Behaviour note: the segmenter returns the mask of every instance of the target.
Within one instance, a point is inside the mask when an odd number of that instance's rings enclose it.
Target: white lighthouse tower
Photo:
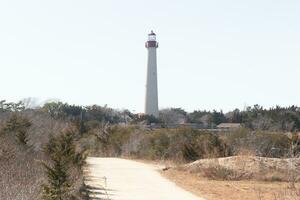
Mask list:
[[[158,96],[157,75],[157,59],[156,50],[158,47],[158,43],[156,40],[156,35],[152,30],[151,32],[148,36],[148,40],[145,45],[148,51],[147,70],[146,94],[145,105],[145,114],[148,115],[154,115],[152,116],[157,117],[159,116],[158,103]]]

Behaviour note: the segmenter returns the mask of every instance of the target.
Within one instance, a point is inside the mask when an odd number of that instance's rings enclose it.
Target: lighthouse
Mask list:
[[[148,39],[145,45],[147,49],[148,53],[147,64],[147,73],[146,88],[145,109],[145,114],[148,115],[152,115],[157,118],[158,118],[159,114],[158,105],[158,95],[157,74],[157,54],[156,50],[158,47],[158,43],[156,40],[156,35],[152,30],[148,35]]]

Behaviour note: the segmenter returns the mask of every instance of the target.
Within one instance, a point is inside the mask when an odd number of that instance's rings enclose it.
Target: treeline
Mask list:
[[[214,128],[221,123],[241,123],[246,128],[254,130],[288,131],[298,131],[300,128],[300,107],[295,106],[285,107],[278,106],[266,109],[258,105],[248,107],[244,110],[235,109],[235,110],[225,113],[215,110],[211,111],[201,110],[196,110],[189,113],[181,108],[172,108],[159,110],[161,111],[158,120],[152,116],[143,116],[133,113],[128,110],[118,110],[110,108],[106,106],[100,106],[96,105],[88,106],[71,105],[67,103],[57,102],[53,102],[47,103],[42,106],[31,109],[26,108],[22,102],[15,103],[2,100],[0,103],[0,112],[8,112],[29,110],[37,112],[41,112],[49,114],[53,119],[77,122],[77,124],[83,131],[85,123],[100,122],[108,122],[111,124],[127,123],[132,124],[138,124],[142,123],[146,124],[155,123],[160,123],[164,128],[174,124],[191,123],[196,123],[200,125],[204,128]]]
[[[282,107],[278,106],[266,109],[259,105],[255,105],[252,107],[248,107],[244,110],[240,111],[239,108],[224,114],[221,110],[220,112],[214,110],[213,112],[201,111],[195,111],[186,115],[187,122],[200,123],[204,124],[208,126],[213,126],[217,125],[221,123],[241,123],[245,127],[254,130],[260,130],[283,131],[298,131],[300,128],[300,107],[294,106],[286,107]]]

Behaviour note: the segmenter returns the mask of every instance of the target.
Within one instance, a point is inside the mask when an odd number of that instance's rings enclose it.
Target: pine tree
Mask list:
[[[74,135],[71,131],[60,135],[56,137],[51,137],[49,141],[44,150],[45,154],[48,156],[51,161],[50,165],[45,163],[43,164],[45,168],[46,173],[48,180],[48,184],[43,186],[43,198],[46,200],[65,200],[71,198],[71,187],[72,185],[70,181],[69,173],[68,173],[70,169],[76,167],[79,169],[83,166],[85,158],[82,152],[76,152],[75,147],[74,139]]]
[[[45,167],[48,180],[48,185],[44,185],[43,188],[43,198],[46,200],[65,200],[68,196],[70,190],[71,184],[69,183],[68,176],[68,172],[67,174],[68,169],[66,163],[62,161],[61,157],[59,155],[58,158],[54,160],[53,159],[53,164],[54,165],[50,166],[44,163],[44,167]]]
[[[28,131],[32,124],[27,118],[21,116],[16,113],[13,113],[9,120],[7,121],[5,126],[4,128],[4,132],[9,133],[14,133],[18,142],[24,145],[27,145],[28,141]]]

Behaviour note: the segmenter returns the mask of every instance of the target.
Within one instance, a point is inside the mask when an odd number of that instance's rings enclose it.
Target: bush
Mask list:
[[[264,157],[273,157],[278,158],[295,156],[299,154],[300,145],[299,138],[292,133],[293,137],[290,137],[285,134],[263,131],[253,131],[243,128],[230,132],[218,132],[216,133],[207,131],[188,128],[167,129],[143,130],[134,126],[122,126],[114,125],[106,127],[104,131],[99,131],[98,135],[93,133],[98,129],[93,129],[89,132],[92,133],[99,139],[97,141],[91,137],[87,135],[83,146],[91,148],[96,155],[109,156],[131,156],[144,159],[167,159],[179,162],[190,162],[199,159],[224,157],[238,155],[248,155]],[[293,151],[291,156],[291,149],[293,146]]]
[[[225,143],[218,135],[211,133],[188,128],[170,129],[159,129],[152,131],[142,130],[133,126],[125,127],[115,125],[106,129],[102,135],[97,136],[99,150],[103,156],[132,156],[145,159],[168,159],[180,162],[193,161],[201,158],[220,157],[230,155],[231,152],[229,147]],[[84,143],[84,147],[95,147],[95,144],[92,144],[90,140],[88,145],[86,144],[87,140],[85,138]]]
[[[289,154],[290,148],[290,140],[287,135],[281,133],[265,131],[251,131],[251,130],[243,128],[232,132],[231,133],[221,134],[223,139],[227,145],[231,147],[232,153],[234,155],[239,155],[243,152],[252,152],[253,155],[264,157],[273,157],[277,158],[284,157]]]
[[[213,166],[203,169],[203,175],[208,178],[215,180],[229,180],[234,181],[250,179],[253,176],[250,174],[245,173],[241,172],[238,172],[233,170],[219,165],[214,165],[216,166]]]
[[[200,158],[199,154],[196,151],[191,145],[187,144],[185,144],[182,151],[184,159],[187,161],[194,161]]]
[[[17,141],[24,145],[27,145],[28,141],[28,131],[32,124],[31,123],[27,118],[21,116],[16,113],[13,113],[10,118],[6,123],[4,128],[4,132],[7,133],[12,133],[16,135]]]

